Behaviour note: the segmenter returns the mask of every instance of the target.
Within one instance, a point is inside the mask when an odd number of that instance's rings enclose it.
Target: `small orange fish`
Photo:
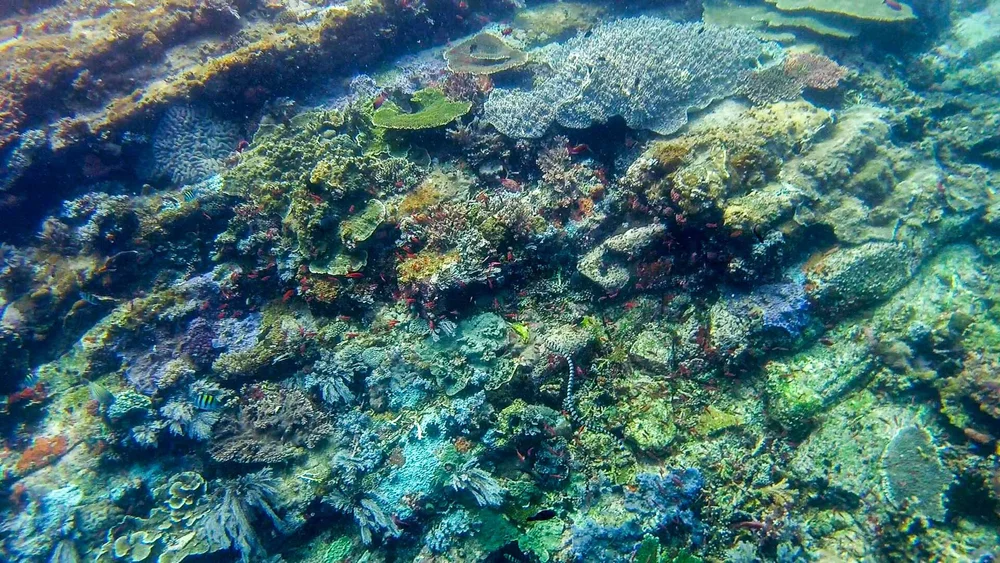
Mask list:
[[[352,272],[345,274],[345,277],[352,279],[358,279],[363,277],[363,274],[360,272]]]

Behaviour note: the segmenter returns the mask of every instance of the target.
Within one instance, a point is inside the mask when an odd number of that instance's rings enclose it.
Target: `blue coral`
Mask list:
[[[663,473],[647,473],[636,475],[637,490],[626,493],[625,505],[628,510],[641,517],[648,531],[660,533],[665,532],[672,536],[690,534],[691,542],[697,545],[702,542],[704,534],[704,526],[694,513],[695,503],[704,484],[704,479],[697,469],[689,468],[684,470],[674,470]]]
[[[810,306],[803,284],[793,281],[758,286],[753,291],[733,297],[731,301],[733,308],[741,314],[753,317],[760,316],[763,329],[782,331],[793,338],[797,338],[808,325],[811,320],[809,312]]]
[[[424,539],[425,544],[432,553],[439,554],[447,552],[457,539],[471,534],[474,528],[474,523],[469,512],[463,509],[459,509],[449,513],[440,520],[426,535]]]

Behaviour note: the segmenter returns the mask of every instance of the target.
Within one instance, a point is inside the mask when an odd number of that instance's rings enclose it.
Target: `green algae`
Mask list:
[[[447,99],[441,90],[430,88],[416,92],[410,100],[417,108],[413,113],[407,113],[392,101],[387,101],[377,110],[372,115],[372,122],[375,126],[390,129],[414,130],[435,128],[445,125],[466,114],[471,108],[471,102],[456,102]]]
[[[562,537],[565,525],[560,519],[552,519],[531,524],[528,530],[517,539],[518,545],[522,551],[533,553],[541,563],[546,563],[551,560],[552,554],[558,552],[562,546]]]

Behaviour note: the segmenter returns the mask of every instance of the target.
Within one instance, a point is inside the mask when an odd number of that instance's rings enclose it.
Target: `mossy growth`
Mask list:
[[[744,420],[737,415],[724,411],[713,406],[709,405],[704,412],[698,417],[697,424],[695,428],[696,433],[703,436],[711,436],[727,429],[742,425]]]
[[[767,388],[771,406],[769,413],[770,417],[777,422],[793,436],[798,437],[804,436],[812,426],[816,417],[821,411],[823,407],[823,399],[816,391],[800,385],[794,380],[774,375],[769,378]]]
[[[398,264],[397,271],[399,281],[403,283],[410,283],[425,280],[459,262],[459,255],[457,251],[453,251],[443,254],[428,250],[424,250]]]
[[[284,358],[291,358],[297,350],[297,344],[288,335],[298,333],[299,324],[291,315],[287,315],[287,308],[280,305],[274,305],[263,309],[263,317],[257,343],[248,349],[235,352],[224,353],[213,362],[212,369],[224,379],[232,379],[259,375],[263,371],[277,364]]]
[[[565,526],[560,519],[552,519],[535,523],[518,539],[519,548],[525,552],[534,554],[541,563],[547,563],[553,554],[559,551],[562,545],[562,536]]]
[[[372,123],[378,127],[389,129],[416,130],[433,128],[445,125],[469,112],[471,106],[471,102],[457,102],[449,100],[441,90],[432,88],[417,91],[411,98],[411,103],[418,108],[414,113],[407,113],[392,101],[387,101],[377,110],[372,115]]]
[[[676,427],[673,422],[673,414],[668,403],[645,396],[639,396],[629,409],[631,415],[625,426],[624,435],[626,440],[636,445],[640,450],[660,454],[665,453],[676,436]]]
[[[342,536],[330,543],[326,551],[324,559],[324,563],[339,563],[348,560],[353,548],[353,540],[348,536]]]
[[[342,221],[339,228],[341,240],[348,248],[352,248],[359,243],[364,241],[371,237],[387,217],[387,210],[385,204],[376,199],[372,199],[362,210],[348,217]]]

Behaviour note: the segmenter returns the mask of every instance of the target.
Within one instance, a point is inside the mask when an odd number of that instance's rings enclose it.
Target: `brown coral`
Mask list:
[[[225,416],[218,424],[209,452],[213,459],[220,462],[253,463],[278,463],[300,455],[306,449],[314,447],[333,431],[328,415],[319,409],[305,393],[298,389],[282,387],[274,383],[267,382],[243,386],[241,393],[244,403],[238,414]]]

